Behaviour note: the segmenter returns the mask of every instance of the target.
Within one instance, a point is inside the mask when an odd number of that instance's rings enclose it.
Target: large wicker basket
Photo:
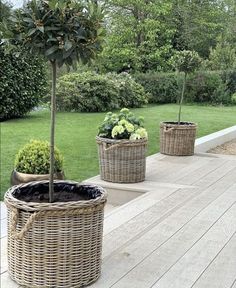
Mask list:
[[[131,183],[140,182],[145,180],[146,161],[147,139],[135,140],[115,140],[111,139],[103,138],[97,136],[96,139],[98,146],[98,151],[100,167],[100,173],[101,179],[111,182],[122,183]]]
[[[101,268],[101,256],[103,229],[104,207],[106,200],[106,193],[102,188],[89,185],[85,185],[100,191],[99,194],[94,195],[95,199],[80,201],[45,203],[25,202],[14,198],[15,192],[25,188],[30,189],[35,185],[48,182],[49,181],[40,181],[23,184],[10,188],[5,195],[5,200],[8,210],[8,265],[9,273],[12,279],[22,286],[31,288],[38,287],[42,288],[51,287],[61,287],[65,288],[82,287],[93,282],[100,276]],[[65,181],[54,181],[56,186],[59,183],[65,183]],[[75,182],[66,181],[67,184],[70,183],[80,186]]]
[[[194,148],[196,133],[197,125],[194,123],[182,122],[180,125],[176,122],[164,122],[160,123],[160,152],[164,154],[176,156],[189,156],[194,154]]]

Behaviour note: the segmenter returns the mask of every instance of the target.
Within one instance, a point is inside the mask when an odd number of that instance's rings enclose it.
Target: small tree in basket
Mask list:
[[[193,51],[184,50],[178,52],[172,57],[171,61],[178,72],[183,72],[184,74],[183,82],[182,86],[182,90],[179,102],[178,124],[179,125],[180,125],[181,119],[181,112],[184,96],[186,84],[187,75],[194,72],[200,66],[201,60],[201,59],[197,52]]]
[[[96,2],[92,1],[58,0],[32,0],[21,9],[15,11],[11,19],[14,24],[12,31],[15,41],[27,47],[32,51],[41,54],[51,64],[52,70],[51,116],[51,128],[50,151],[50,173],[49,196],[49,202],[54,202],[54,195],[53,197],[54,190],[53,183],[54,167],[54,137],[55,123],[56,101],[56,84],[57,66],[61,66],[64,64],[75,67],[77,62],[80,61],[84,64],[91,61],[101,49],[101,45],[104,33],[102,25],[103,14],[101,9]],[[86,1],[87,5],[84,4]]]

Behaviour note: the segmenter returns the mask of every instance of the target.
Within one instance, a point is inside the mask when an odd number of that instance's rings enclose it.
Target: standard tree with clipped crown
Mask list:
[[[51,114],[50,152],[50,173],[49,196],[49,202],[54,202],[53,192],[54,193],[53,181],[54,169],[54,150],[56,102],[56,82],[57,68],[65,64],[70,67],[71,66],[75,67],[77,62],[81,62],[85,64],[91,61],[102,48],[101,46],[104,34],[103,23],[103,12],[100,6],[94,1],[56,0],[32,0],[25,5],[22,9],[15,10],[11,20],[15,25],[11,25],[11,34],[14,39],[14,43],[18,43],[27,47],[35,53],[41,54],[51,64],[52,70]]]

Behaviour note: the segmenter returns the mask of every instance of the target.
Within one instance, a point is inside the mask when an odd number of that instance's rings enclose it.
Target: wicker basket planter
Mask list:
[[[189,156],[194,154],[194,146],[196,134],[197,125],[195,123],[185,122],[181,122],[179,126],[177,122],[163,122],[161,123],[160,124],[160,152],[164,154],[176,156]]]
[[[118,140],[103,138],[97,136],[96,139],[98,146],[98,151],[100,167],[100,173],[101,179],[106,181],[120,183],[131,183],[140,182],[145,180],[146,161],[147,139],[135,140]]]
[[[11,185],[16,185],[30,182],[35,181],[49,180],[50,175],[48,174],[28,174],[19,172],[14,169],[12,172],[10,180]],[[54,174],[54,179],[59,180],[63,180],[65,176],[63,170],[62,172],[58,172]]]
[[[23,184],[10,188],[5,195],[5,200],[8,210],[8,267],[11,278],[19,284],[23,286],[32,288],[61,287],[65,288],[82,287],[93,282],[100,276],[101,268],[101,257],[103,229],[104,207],[106,200],[106,192],[100,187],[89,185],[80,185],[76,182],[62,181],[55,181],[55,190],[56,187],[65,193],[65,185],[77,193],[87,193],[88,200],[49,203],[45,201],[40,203],[23,201],[16,198],[19,193],[30,193],[41,185],[48,194],[48,181],[40,181]]]

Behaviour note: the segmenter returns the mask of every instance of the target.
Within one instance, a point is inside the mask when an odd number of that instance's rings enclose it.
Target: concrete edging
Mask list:
[[[195,140],[195,152],[206,152],[210,149],[223,144],[236,138],[236,125],[230,127],[216,132],[202,137]]]

